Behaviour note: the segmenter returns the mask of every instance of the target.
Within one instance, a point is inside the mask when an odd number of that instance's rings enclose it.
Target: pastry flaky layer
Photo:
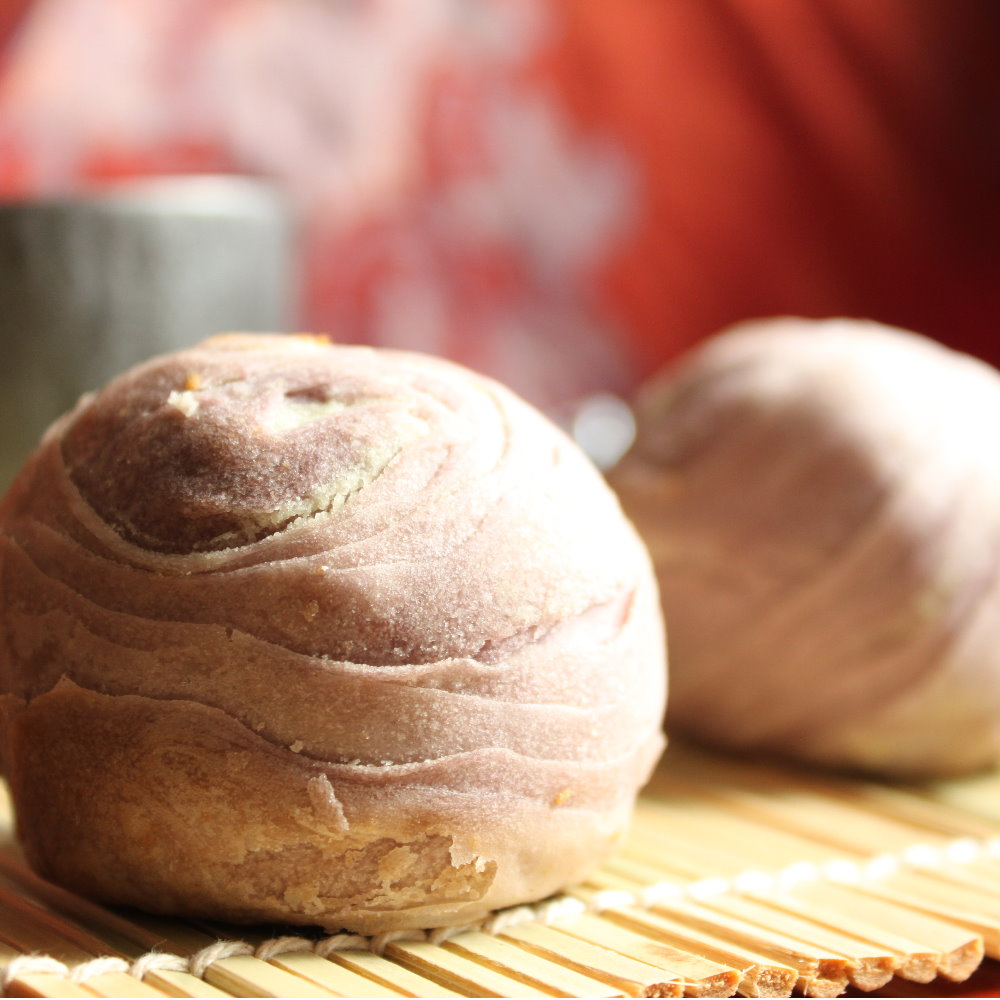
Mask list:
[[[571,441],[507,389],[448,362],[414,354],[341,346],[306,337],[233,334],[148,363],[121,376],[52,427],[0,508],[0,577],[5,623],[0,668],[5,716],[3,751],[26,854],[40,873],[92,897],[158,911],[244,921],[282,921],[369,933],[473,921],[495,908],[544,897],[579,878],[613,847],[659,751],[665,690],[664,644],[658,598],[646,552],[599,475]]]

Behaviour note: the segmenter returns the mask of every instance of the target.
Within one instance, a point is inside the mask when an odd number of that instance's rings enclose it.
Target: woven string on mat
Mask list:
[[[518,906],[496,912],[476,924],[422,931],[392,931],[369,937],[352,934],[334,934],[317,940],[291,935],[271,938],[256,946],[240,940],[220,940],[187,957],[154,950],[132,961],[106,955],[71,967],[47,955],[19,955],[0,970],[0,996],[18,978],[32,972],[62,975],[77,983],[112,972],[125,973],[141,981],[151,971],[185,972],[202,979],[213,962],[236,956],[252,956],[265,961],[284,954],[309,952],[323,958],[338,950],[363,949],[381,955],[391,942],[403,940],[439,944],[465,931],[476,930],[495,935],[512,926],[528,923],[550,924],[586,913],[599,914],[606,910],[627,907],[648,909],[662,903],[684,900],[701,901],[728,894],[764,896],[813,882],[855,885],[903,870],[930,870],[946,864],[969,864],[986,858],[1000,858],[1000,836],[987,838],[959,837],[942,846],[916,844],[900,852],[879,854],[863,862],[842,857],[822,864],[796,862],[774,873],[750,869],[730,879],[719,877],[698,880],[685,885],[666,881],[655,882],[637,891],[610,889],[596,892],[585,900],[565,894],[531,905]]]

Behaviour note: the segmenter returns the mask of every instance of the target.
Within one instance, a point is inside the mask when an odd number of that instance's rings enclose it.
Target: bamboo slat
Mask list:
[[[389,945],[386,955],[404,966],[428,978],[436,979],[465,996],[488,997],[545,997],[551,994],[530,984],[523,979],[491,968],[470,959],[459,953],[439,947],[428,942],[400,942]]]
[[[163,970],[153,970],[145,976],[144,981],[158,988],[171,997],[190,998],[205,998],[232,997],[230,993],[219,989],[202,979],[189,973]]]
[[[49,997],[89,997],[94,995],[61,973],[48,972],[18,971],[15,962],[24,956],[23,951],[0,940],[0,966],[13,972],[7,981],[7,990],[10,995]]]
[[[560,961],[581,974],[601,980],[621,990],[628,996],[648,996],[667,997],[684,995],[684,984],[682,974],[675,969],[648,963],[574,937],[565,930],[533,923],[528,923],[506,929],[502,934],[541,956]]]
[[[329,997],[330,992],[311,982],[249,955],[239,955],[216,960],[206,969],[205,976],[207,981],[234,996],[245,997]]]
[[[309,981],[325,990],[328,996],[361,998],[381,998],[398,996],[398,992],[385,985],[312,953],[293,952],[275,957],[270,961],[275,966]]]
[[[704,933],[720,943],[733,942],[758,952],[779,965],[789,966],[796,971],[796,986],[808,996],[837,996],[844,992],[849,982],[848,963],[844,956],[829,952],[820,945],[802,941],[774,928],[758,928],[723,914],[717,914],[687,900],[653,905],[653,912],[670,917],[675,923]],[[592,883],[601,888],[630,890],[632,884],[605,871],[593,876]]]
[[[90,937],[71,925],[59,926],[31,904],[9,896],[0,900],[0,941],[21,955],[34,954],[45,954],[70,964],[80,964],[101,958],[101,943],[97,940],[92,951],[80,943],[81,939],[85,941]],[[98,995],[110,997],[161,997],[169,995],[121,971],[101,971],[92,977],[87,988],[100,990]]]
[[[895,786],[816,773],[772,763],[739,761],[684,747],[672,749],[639,803],[632,831],[613,858],[565,898],[500,914],[474,929],[367,941],[349,936],[273,936],[265,930],[183,921],[107,909],[40,880],[27,869],[12,841],[10,810],[0,790],[0,984],[9,996],[224,997],[691,996],[835,996],[850,988],[872,991],[894,978],[929,984],[939,977],[960,982],[973,973],[985,954],[1000,959],[1000,773],[922,786]]]
[[[669,970],[681,977],[685,995],[695,997],[730,997],[737,991],[740,977],[736,969],[707,957],[672,946],[598,916],[583,915],[565,923],[562,930],[587,942],[609,948],[624,956],[634,957],[654,967]]]
[[[50,997],[73,998],[78,997],[93,998],[96,994],[61,975],[46,973],[26,973],[15,978],[12,983],[13,995],[29,997]]]
[[[926,982],[940,974],[955,978],[972,971],[982,958],[981,938],[961,928],[897,905],[820,883],[798,886],[794,894],[779,889],[764,893],[766,924],[770,926],[805,920],[816,926],[808,932],[813,941],[825,941],[832,947],[830,933],[848,927],[853,941],[862,940],[888,956],[897,958],[894,973],[912,981]],[[674,856],[669,863],[670,868],[683,867],[701,879],[708,878],[714,864],[724,874],[725,855],[696,844],[679,864]],[[641,884],[656,873],[655,860],[651,855],[632,851],[609,863],[608,870],[622,874]],[[780,917],[770,913],[768,907],[786,912]],[[738,909],[738,900],[729,909]]]
[[[720,939],[686,923],[673,921],[666,914],[622,906],[603,915],[609,921],[639,932],[653,940],[660,940],[673,946],[687,949],[736,972],[738,977],[736,990],[742,997],[790,997],[798,979],[798,971],[790,966],[777,962],[738,943]],[[566,929],[573,930],[570,923]]]
[[[623,993],[603,981],[580,973],[559,961],[545,958],[496,936],[472,930],[444,943],[444,947],[508,974],[515,969],[529,982],[554,996],[621,997]]]
[[[353,950],[343,950],[330,955],[330,960],[365,975],[370,978],[382,983],[402,996],[434,998],[447,997],[460,997],[466,995],[450,989],[437,981],[424,977],[401,965],[369,951]]]

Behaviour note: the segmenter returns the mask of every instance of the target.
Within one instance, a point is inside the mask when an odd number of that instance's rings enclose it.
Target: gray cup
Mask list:
[[[0,488],[4,490],[49,423],[74,405],[80,395],[141,360],[195,343],[206,336],[226,330],[287,331],[293,323],[292,234],[285,203],[268,185],[248,178],[205,176],[168,178],[131,182],[88,197],[0,204]]]

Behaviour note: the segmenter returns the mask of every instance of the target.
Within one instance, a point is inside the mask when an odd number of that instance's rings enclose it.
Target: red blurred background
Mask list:
[[[1000,363],[995,324],[1000,308],[1000,74],[1000,4],[988,0],[392,0],[0,0],[0,196],[65,193],[141,174],[239,171],[272,179],[292,197],[300,221],[304,266],[300,325],[342,339],[441,352],[503,379],[543,406],[553,408],[596,390],[625,391],[684,347],[736,320],[774,314],[865,316],[908,327]]]

